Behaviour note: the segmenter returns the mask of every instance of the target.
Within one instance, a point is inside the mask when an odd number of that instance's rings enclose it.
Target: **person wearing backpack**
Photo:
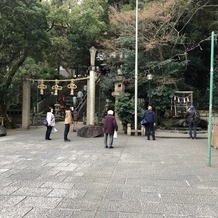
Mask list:
[[[71,112],[73,124],[73,132],[76,132],[77,130],[77,124],[79,120],[79,113],[73,108],[75,107],[71,107]]]
[[[189,135],[191,139],[196,139],[197,135],[197,129],[196,131],[197,124],[199,120],[200,119],[199,114],[195,109],[196,108],[193,105],[189,106],[189,107],[186,114],[189,130]]]

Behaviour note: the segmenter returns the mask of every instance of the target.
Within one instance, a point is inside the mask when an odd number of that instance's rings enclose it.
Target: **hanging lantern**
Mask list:
[[[70,95],[74,95],[74,89],[78,88],[76,87],[78,86],[74,84],[74,80],[72,79],[70,84],[67,85],[68,88],[71,89]]]
[[[180,102],[180,98],[178,96],[178,104]]]
[[[44,81],[42,80],[41,80],[39,85],[37,86],[40,90],[40,95],[43,95],[44,93],[44,89],[48,88],[46,87],[48,86],[44,85]]]
[[[55,81],[55,85],[53,86],[52,87],[53,91],[54,89],[54,95],[58,95],[58,90],[62,90],[62,86],[60,86],[58,85],[59,81],[59,80],[56,79]]]

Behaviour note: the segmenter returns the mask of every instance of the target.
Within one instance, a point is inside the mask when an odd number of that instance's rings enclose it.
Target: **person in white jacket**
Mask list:
[[[49,107],[46,117],[46,119],[48,123],[46,132],[45,136],[45,140],[51,140],[50,136],[51,134],[52,129],[55,125],[55,117],[53,113],[53,107]]]

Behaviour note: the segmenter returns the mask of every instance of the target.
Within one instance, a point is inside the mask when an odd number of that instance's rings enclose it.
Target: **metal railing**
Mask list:
[[[86,92],[82,99],[76,107],[76,109],[78,112],[79,113],[80,113],[82,109],[87,102],[87,92]],[[98,85],[101,79],[100,77],[101,77],[99,74],[95,81],[95,86]]]

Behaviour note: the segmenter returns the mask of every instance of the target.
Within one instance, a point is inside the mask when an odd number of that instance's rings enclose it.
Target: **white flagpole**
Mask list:
[[[138,118],[137,115],[137,108],[138,104],[137,106],[138,92],[138,0],[136,0],[136,25],[135,32],[136,30],[135,37],[135,134],[137,134],[138,121],[137,118]]]

